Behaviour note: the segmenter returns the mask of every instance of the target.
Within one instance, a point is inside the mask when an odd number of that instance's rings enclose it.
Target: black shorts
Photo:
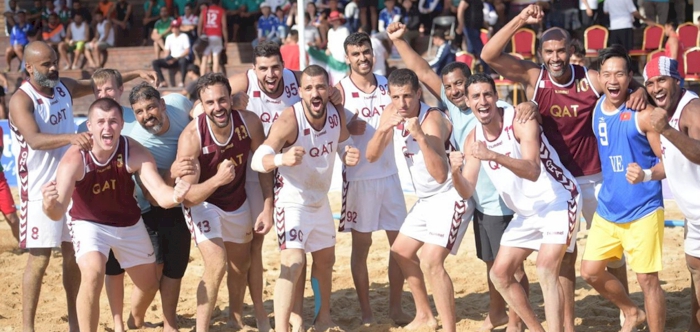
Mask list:
[[[164,264],[163,271],[163,275],[172,279],[179,279],[183,277],[189,261],[191,235],[187,227],[183,213],[181,208],[163,209],[159,207],[152,207],[150,211],[142,215],[143,220],[152,242],[156,256],[156,264]],[[111,251],[107,262],[106,269],[106,275],[118,275],[124,272]]]
[[[359,9],[360,8],[374,7],[377,8],[378,6],[379,1],[377,0],[359,0],[358,5]]]
[[[477,257],[483,261],[488,262],[494,262],[500,246],[501,238],[510,221],[511,221],[513,217],[512,215],[504,216],[494,216],[486,215],[475,209],[473,217],[474,232]]]

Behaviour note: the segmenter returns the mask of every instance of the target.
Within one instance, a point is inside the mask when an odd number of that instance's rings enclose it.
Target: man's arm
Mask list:
[[[396,126],[404,120],[394,108],[392,104],[389,104],[385,109],[380,117],[380,123],[372,138],[369,140],[365,156],[370,163],[377,161],[381,157],[389,143],[393,140],[394,131]]]
[[[255,224],[254,231],[261,234],[267,234],[273,225],[272,219],[273,207],[273,185],[274,179],[272,173],[264,173],[258,172],[258,176],[264,200],[263,210],[259,216],[253,216],[255,219]],[[259,146],[263,144],[265,140],[264,129],[260,120],[253,112],[245,111],[240,113],[245,120],[251,140],[251,153],[255,153]]]
[[[222,37],[223,37],[222,41],[224,49],[225,49],[228,42],[228,35],[227,22],[227,18],[225,14],[224,16],[223,14],[221,23],[222,25]]]
[[[540,66],[533,62],[519,59],[509,54],[504,52],[504,49],[518,29],[531,24],[537,24],[541,22],[544,14],[539,6],[535,5],[530,5],[495,34],[484,46],[481,55],[481,60],[485,62],[492,68],[507,79],[523,84],[527,90],[527,88],[535,85],[540,73]]]
[[[475,189],[480,168],[480,161],[470,154],[465,155],[460,151],[456,151],[450,153],[450,163],[454,187],[463,199],[468,199],[472,197]],[[467,136],[464,147],[468,142],[473,142],[474,138],[474,129]]]
[[[275,154],[282,150],[284,146],[291,143],[296,140],[298,129],[293,107],[289,107],[283,111],[271,127],[267,138],[263,144],[267,149],[262,148],[256,150],[252,160],[252,167],[255,171],[268,173],[280,166],[292,166],[299,165],[305,152],[303,148],[299,147],[293,147],[279,157]],[[276,163],[275,159],[278,159]]]
[[[426,117],[421,125],[417,117],[406,119],[405,127],[411,134],[418,144],[422,153],[423,153],[427,169],[430,175],[440,184],[444,183],[447,179],[449,168],[445,147],[445,142],[449,139],[450,125],[443,115],[440,111],[431,111]]]
[[[655,131],[661,134],[680,150],[681,153],[690,161],[696,164],[700,164],[700,99],[695,99],[685,106],[679,124],[680,131],[673,128],[668,124],[666,111],[660,108],[655,108],[650,115],[650,122]]]
[[[173,208],[183,202],[185,195],[190,187],[189,182],[181,180],[176,184],[175,188],[168,186],[158,172],[155,161],[153,157],[148,150],[135,140],[128,138],[130,149],[129,167],[138,173],[138,177],[146,190],[150,193],[151,197],[156,201],[157,205],[165,209]]]
[[[92,80],[89,79],[76,80],[62,76],[61,81],[68,89],[73,99],[78,98],[93,94]],[[146,81],[156,86],[158,82],[157,76],[154,71],[140,70],[136,70],[121,74],[124,83],[140,77]]]
[[[249,84],[247,76],[247,71],[243,71],[243,72],[233,75],[229,77],[229,83],[231,86],[231,95],[235,95],[239,93],[247,93],[248,85]]]
[[[34,117],[34,106],[32,100],[23,91],[19,90],[11,97],[9,105],[9,117],[13,125],[17,127],[19,132],[30,147],[35,150],[50,150],[62,147],[71,144],[78,145],[87,150],[91,147],[92,139],[88,133],[72,134],[74,133],[58,134],[47,134],[40,132],[39,128]]]
[[[58,166],[55,180],[49,182],[42,187],[43,201],[43,211],[51,220],[58,221],[64,217],[71,201],[71,197],[75,187],[75,182],[79,180],[83,175],[84,169],[84,165],[82,157],[77,147],[72,147],[66,152]]]
[[[665,173],[665,169],[662,156],[660,140],[660,136],[653,126],[651,120],[651,114],[655,109],[650,106],[637,114],[637,123],[641,131],[645,134],[654,153],[661,161],[648,170],[644,170],[636,162],[628,163],[626,171],[626,177],[629,183],[634,184],[644,182],[647,172],[650,172],[650,177],[645,181],[656,180],[662,180],[666,177]],[[656,108],[662,112],[664,117],[667,115],[664,109]]]
[[[442,82],[440,78],[432,69],[426,60],[413,50],[413,49],[403,38],[406,28],[404,24],[396,22],[389,25],[387,32],[389,35],[407,68],[415,72],[419,79],[436,98],[441,99],[441,90]]]
[[[334,105],[340,118],[340,129],[338,149],[337,153],[343,163],[348,166],[355,166],[359,162],[360,154],[358,149],[353,146],[353,141],[350,135],[350,133],[347,127],[347,122],[345,114],[346,113],[344,108],[339,106]]]

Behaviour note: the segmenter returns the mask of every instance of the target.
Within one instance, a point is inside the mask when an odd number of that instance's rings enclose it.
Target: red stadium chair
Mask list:
[[[462,51],[461,51],[456,54],[456,61],[461,62],[467,64],[471,71],[474,72],[474,68],[475,66],[476,60],[475,56],[469,53]]]
[[[664,36],[664,29],[662,25],[648,25],[644,30],[643,40],[641,49],[634,49],[629,51],[629,55],[633,57],[638,56],[642,57],[648,54],[653,51],[661,48]]]
[[[481,30],[480,28],[480,38],[482,42],[483,46],[484,45],[488,42],[490,38],[488,29],[486,29],[482,28]]]
[[[518,98],[520,94],[521,86],[520,84],[510,80],[506,79],[502,76],[500,76],[499,79],[494,80],[497,87],[501,86],[512,87],[513,97],[512,101],[514,106],[518,104]],[[522,54],[516,53],[509,53],[513,56],[517,58],[523,60],[524,58]],[[524,88],[523,91],[524,93]]]
[[[665,55],[665,49],[662,48],[662,49],[655,50],[647,54],[646,59],[646,61],[647,63],[654,59]],[[683,69],[681,65],[679,64],[681,70]]]
[[[700,82],[700,47],[694,47],[689,49],[685,52],[683,56],[684,64],[683,68],[686,82]]]
[[[694,47],[699,46],[700,31],[697,26],[690,22],[686,22],[678,26],[677,31],[680,41],[685,47],[690,48]]]
[[[535,52],[536,34],[533,30],[526,28],[521,28],[514,34],[511,40],[512,46],[512,53],[516,53],[522,55],[523,58],[528,59],[535,59]]]
[[[598,57],[598,51],[607,47],[609,32],[606,28],[600,25],[594,25],[584,30],[584,46],[586,53],[586,57]]]

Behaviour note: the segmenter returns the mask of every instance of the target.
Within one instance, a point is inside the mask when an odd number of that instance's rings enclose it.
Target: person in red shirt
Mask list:
[[[226,16],[226,11],[220,5],[220,0],[211,0],[211,4],[204,10],[202,10],[198,25],[198,35],[204,37],[208,40],[208,45],[204,50],[201,63],[200,74],[203,75],[208,72],[210,57],[213,57],[212,72],[221,72],[220,65],[220,55],[224,49],[228,36]]]
[[[285,44],[281,46],[280,50],[285,68],[296,71],[300,71],[300,55],[298,43],[298,30],[291,30],[289,35],[286,40]]]
[[[681,77],[680,82],[680,87],[684,87],[684,79],[685,75],[684,66],[684,60],[683,55],[686,49],[680,40],[678,35],[676,31],[677,25],[674,21],[668,21],[664,26],[664,32],[667,37],[666,43],[664,47],[664,55],[668,57],[677,61],[678,63],[679,72]]]
[[[19,242],[19,219],[16,213],[16,209],[15,204],[10,187],[9,186],[5,177],[2,165],[0,165],[0,210],[11,229],[14,238]],[[3,138],[4,136],[2,128],[0,126],[0,156],[3,152],[4,147]]]

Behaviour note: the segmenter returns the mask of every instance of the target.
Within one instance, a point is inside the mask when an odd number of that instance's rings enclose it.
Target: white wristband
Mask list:
[[[283,154],[276,154],[274,158],[274,163],[275,167],[278,167],[283,166]]]
[[[643,182],[648,182],[652,180],[652,173],[651,169],[645,169],[643,170],[644,174]]]

